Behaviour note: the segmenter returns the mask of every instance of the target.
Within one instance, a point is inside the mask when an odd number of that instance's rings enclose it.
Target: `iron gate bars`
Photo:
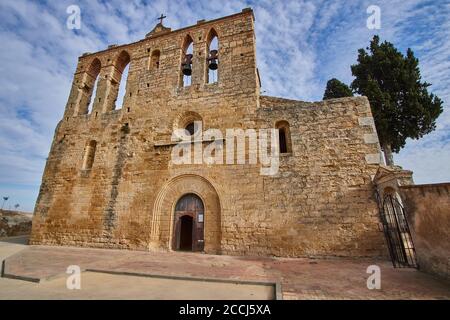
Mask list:
[[[384,198],[380,209],[383,228],[387,241],[393,266],[396,268],[417,268],[417,266],[415,250],[410,231],[403,206],[397,198],[395,194],[387,194]]]

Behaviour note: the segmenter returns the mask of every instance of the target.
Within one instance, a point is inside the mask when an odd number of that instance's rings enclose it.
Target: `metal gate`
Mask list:
[[[395,194],[387,194],[384,198],[380,209],[383,228],[387,241],[391,257],[394,267],[399,268],[417,268],[416,256],[413,242],[403,206],[397,198]]]

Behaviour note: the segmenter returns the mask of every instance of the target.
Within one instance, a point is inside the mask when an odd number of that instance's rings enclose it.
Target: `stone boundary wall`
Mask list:
[[[403,186],[400,187],[400,193],[403,200],[415,246],[419,267],[423,271],[437,275],[450,281],[450,183],[443,183],[441,184],[434,184]]]
[[[28,213],[19,211],[5,210],[0,210],[0,238],[5,237],[17,236],[26,235],[30,234],[31,230],[32,221],[32,217],[31,213]]]

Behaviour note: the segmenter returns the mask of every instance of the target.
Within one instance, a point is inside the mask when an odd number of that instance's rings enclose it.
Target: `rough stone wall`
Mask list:
[[[371,176],[375,174],[380,158],[379,147],[367,98],[349,98],[311,103],[259,96],[259,85],[256,66],[253,12],[245,10],[238,14],[171,32],[157,33],[141,41],[80,57],[64,117],[57,127],[43,177],[34,217],[31,243],[139,249],[171,249],[173,210],[177,199],[186,193],[196,193],[205,203],[205,252],[212,253],[294,256],[374,256],[385,255],[383,235],[377,228],[378,219]],[[282,156],[280,173],[274,177],[260,176],[260,164],[207,164],[175,165],[171,159],[173,130],[186,124],[184,120],[201,117],[203,129],[216,128],[224,132],[228,128],[273,128],[276,121],[285,120],[290,124],[293,153]],[[219,83],[206,84],[206,40],[213,27],[219,38]],[[192,86],[180,87],[180,68],[183,45],[188,34],[194,41],[194,54]],[[131,61],[123,107],[114,109],[121,62],[128,55]],[[85,150],[91,139],[97,141],[93,168],[82,170]],[[101,62],[100,76],[96,93],[90,92],[93,82],[88,73],[95,58]],[[160,68],[149,68],[149,60],[154,49],[160,51]],[[92,112],[86,115],[88,97],[95,99]]]
[[[260,119],[264,119],[265,125],[273,127],[276,121],[285,120],[289,121],[292,144],[292,154],[281,155],[280,172],[275,176],[263,177],[264,195],[264,202],[267,207],[267,243],[276,244],[273,249],[280,255],[306,255],[369,256],[386,254],[383,235],[378,228],[379,216],[372,180],[380,161],[380,149],[368,101],[365,97],[336,99],[315,103],[308,103],[268,97],[261,97]]]
[[[32,223],[31,219],[31,215],[32,214],[18,211],[4,210],[0,210],[0,237],[7,237],[25,235],[30,235]]]
[[[400,187],[400,194],[404,203],[416,251],[419,268],[424,271],[435,274],[450,280],[450,183],[443,184],[417,185]]]

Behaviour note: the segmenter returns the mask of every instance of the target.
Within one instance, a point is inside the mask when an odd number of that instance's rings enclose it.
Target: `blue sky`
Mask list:
[[[450,1],[405,0],[397,1],[347,1],[343,0],[317,1],[288,0],[284,1],[161,1],[43,1],[1,0],[0,5],[0,130],[0,196],[10,196],[7,206],[19,203],[23,210],[33,210],[46,160],[57,122],[61,119],[69,93],[77,59],[82,53],[103,50],[110,44],[124,44],[142,39],[156,24],[156,18],[162,13],[166,14],[165,25],[175,29],[194,24],[201,19],[212,19],[238,12],[247,6],[254,9],[256,18],[257,56],[264,94],[309,101],[321,100],[327,79],[335,77],[349,84],[352,80],[350,65],[356,62],[357,48],[366,47],[374,34],[379,34],[383,40],[391,41],[403,52],[410,46],[419,58],[423,79],[433,84],[431,90],[445,100],[444,111],[437,123],[437,130],[418,141],[408,141],[406,148],[394,157],[398,165],[414,171],[415,183],[428,183],[450,181],[450,111],[448,107],[450,100]],[[77,4],[81,10],[81,30],[66,29],[67,6]],[[381,30],[370,30],[366,28],[367,8],[371,5],[378,5],[381,10]]]

